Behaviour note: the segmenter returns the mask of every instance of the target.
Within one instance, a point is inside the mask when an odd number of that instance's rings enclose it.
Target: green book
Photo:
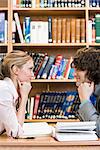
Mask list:
[[[96,14],[95,17],[95,21],[96,33],[96,43],[100,43],[100,14]]]

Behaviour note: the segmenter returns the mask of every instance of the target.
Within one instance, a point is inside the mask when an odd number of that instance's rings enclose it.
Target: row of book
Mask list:
[[[32,52],[28,53],[32,56],[34,62],[34,66],[33,73],[34,74],[33,79],[74,79],[74,68],[71,68],[72,57],[69,59],[64,58],[63,56],[59,54],[60,55],[54,56],[49,56],[45,53],[33,53]],[[4,57],[7,54],[5,53],[0,53],[0,62],[1,64]]]
[[[100,0],[89,0],[89,6],[92,7],[100,7]]]
[[[18,8],[22,7],[20,8],[41,8],[56,7],[85,7],[85,0],[13,0],[13,7],[16,8],[16,7]]]
[[[4,12],[0,12],[0,43],[7,43],[7,37],[8,39],[7,35],[9,34],[7,34],[8,30],[7,32],[8,26],[8,21],[6,20],[5,13]]]
[[[100,14],[96,14],[94,18],[93,16],[88,22],[88,42],[90,43],[94,43],[92,42],[96,43],[100,43]]]
[[[37,94],[28,99],[27,105],[26,108],[26,119],[69,119],[69,118],[73,119],[77,118],[77,111],[79,108],[80,102],[78,94],[76,91],[72,91],[58,92],[53,91],[49,92],[47,91],[45,92],[40,93],[42,94]],[[96,98],[93,94],[91,97],[91,101],[94,106],[96,105]]]
[[[48,56],[47,53],[31,53],[32,58],[33,56],[34,63],[34,67],[33,71],[34,75],[34,78],[39,79],[67,79],[71,78],[69,79],[74,79],[74,68],[71,68],[72,57],[68,59],[63,57],[61,54],[59,54],[56,56]]]
[[[66,91],[68,92],[44,92],[40,94],[36,94],[35,96],[30,98],[31,99],[28,99],[26,110],[27,114],[26,112],[26,118],[29,119],[66,119],[71,118],[75,119],[76,118],[75,113],[75,112],[78,107],[80,102],[77,99],[77,92],[73,91],[68,91],[70,92]]]
[[[15,22],[13,25],[13,34],[15,33],[16,35],[16,27],[17,25],[17,29],[19,37],[21,43],[57,43],[83,43],[86,41],[85,34],[85,19],[83,18],[63,17],[65,16],[57,17],[50,17],[52,16],[46,17],[34,17],[34,21],[30,19],[32,18],[30,17],[25,17],[23,21],[23,30],[22,30],[20,21],[18,13],[14,13]],[[16,42],[16,38],[15,40],[12,42]],[[15,35],[14,37],[16,37]]]

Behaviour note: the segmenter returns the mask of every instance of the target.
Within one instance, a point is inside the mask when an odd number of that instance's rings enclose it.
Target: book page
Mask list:
[[[22,136],[19,137],[22,138],[35,137],[44,136],[51,136],[52,132],[52,127],[47,124],[49,123],[43,122],[37,122],[39,123],[35,122],[33,123],[24,123],[23,126],[23,130],[24,132]]]

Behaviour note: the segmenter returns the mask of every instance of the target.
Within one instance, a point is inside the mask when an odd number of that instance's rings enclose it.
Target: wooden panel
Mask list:
[[[8,7],[8,0],[0,0],[0,7]]]

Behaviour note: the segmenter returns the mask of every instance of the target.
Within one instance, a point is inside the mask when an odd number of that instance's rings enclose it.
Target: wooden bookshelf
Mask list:
[[[30,51],[30,50],[34,52],[44,52],[49,54],[47,55],[52,55],[56,56],[58,54],[62,54],[64,57],[69,58],[74,55],[78,48],[93,46],[98,47],[100,46],[100,43],[88,43],[88,21],[90,17],[90,16],[94,16],[96,13],[100,13],[100,8],[94,8],[96,7],[90,8],[89,6],[89,2],[90,1],[86,0],[86,4],[85,7],[78,8],[80,7],[75,8],[71,7],[72,8],[13,8],[12,2],[14,1],[12,0],[1,0],[0,3],[0,12],[2,12],[2,11],[6,13],[8,22],[8,43],[0,43],[0,52],[3,52],[8,53],[12,51],[17,49],[20,50]],[[48,44],[42,43],[43,44],[36,43],[32,43],[26,44],[28,43],[23,43],[15,42],[17,43],[12,43],[12,24],[13,16],[14,12],[18,12],[18,13],[20,16],[20,21],[22,22],[24,17],[27,16],[34,18],[35,16],[40,17],[56,16],[57,17],[61,16],[68,17],[75,17],[84,18],[85,20],[85,24],[86,28],[85,33],[86,41],[82,43],[70,43],[72,42],[66,43],[46,43]],[[36,80],[32,80],[32,90],[30,94],[30,96],[36,94],[39,90],[39,93],[43,91],[50,90],[66,91],[68,89],[72,90],[75,89],[75,80],[56,80],[38,79],[34,79]]]

